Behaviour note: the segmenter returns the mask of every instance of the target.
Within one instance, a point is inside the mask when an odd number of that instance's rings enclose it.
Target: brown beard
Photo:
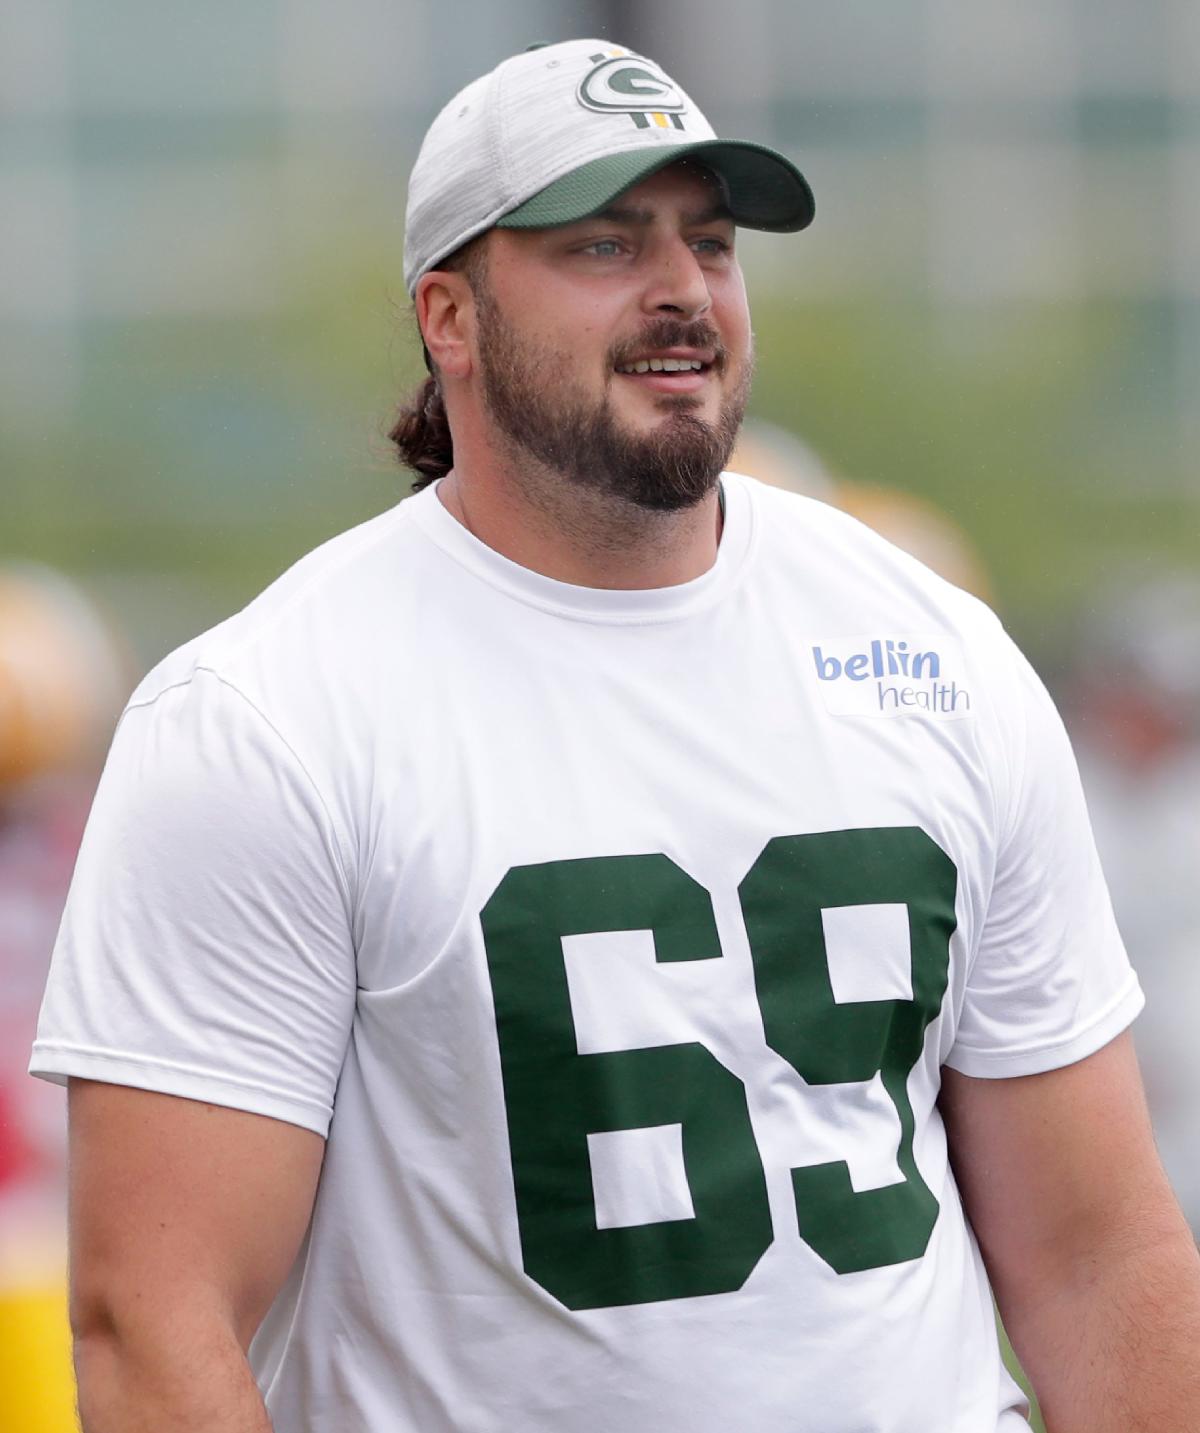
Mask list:
[[[487,410],[500,431],[518,449],[570,481],[651,511],[668,512],[693,507],[713,491],[734,447],[749,393],[752,367],[749,361],[738,385],[724,398],[716,423],[708,423],[694,414],[700,403],[689,395],[662,395],[659,405],[667,416],[650,434],[633,433],[619,424],[608,394],[591,401],[569,387],[572,357],[542,348],[519,336],[497,306],[483,283],[475,291],[483,397]],[[663,318],[650,323],[635,342],[624,341],[609,354],[609,370],[614,376],[617,365],[648,349],[687,347],[714,351],[716,372],[723,372],[730,358],[714,328],[703,320],[687,321]]]

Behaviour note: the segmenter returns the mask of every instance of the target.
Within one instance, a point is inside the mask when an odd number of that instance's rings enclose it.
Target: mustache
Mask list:
[[[728,358],[728,351],[715,327],[704,320],[687,321],[664,317],[650,322],[635,339],[625,340],[613,347],[609,355],[613,367],[631,362],[648,349],[662,349],[678,347],[702,349],[712,351],[714,355],[713,366],[720,370],[725,368]]]

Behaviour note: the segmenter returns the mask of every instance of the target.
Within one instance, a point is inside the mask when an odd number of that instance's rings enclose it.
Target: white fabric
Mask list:
[[[1078,1061],[1131,1021],[1142,1001],[1111,918],[1066,737],[1046,694],[990,612],[845,516],[817,503],[726,474],[727,519],[716,565],[694,582],[649,592],[597,591],[557,583],[500,558],[455,523],[431,489],[309,555],[241,614],[176,652],[142,683],[121,723],[89,825],[53,965],[31,1069],[39,1075],[115,1081],[268,1114],[329,1135],[310,1237],[251,1350],[278,1433],[591,1433],[749,1429],[759,1433],[1010,1433],[1024,1426],[1021,1395],[1001,1368],[986,1277],[958,1201],[935,1101],[942,1064],[979,1076],[1017,1075]],[[497,1028],[480,912],[514,866],[661,851],[711,896],[720,948],[658,962],[646,930],[564,932],[561,970],[582,1061],[631,1060],[655,1049],[705,1049],[742,1085],[765,1176],[773,1240],[739,1289],[573,1311],[524,1272]],[[855,1192],[901,1181],[898,1107],[879,1078],[811,1086],[767,1043],[738,886],[773,837],[897,826],[923,829],[958,870],[948,991],[909,1079],[916,1165],[939,1207],[924,1257],[839,1275],[800,1235],[790,1171],[845,1160]],[[591,1126],[582,1164],[598,1224],[687,1232],[692,1199],[670,1113],[630,1137],[619,1117]],[[907,996],[903,936],[892,894],[821,912],[840,1009]],[[866,661],[832,678],[831,653]],[[829,692],[854,680],[853,701]]]

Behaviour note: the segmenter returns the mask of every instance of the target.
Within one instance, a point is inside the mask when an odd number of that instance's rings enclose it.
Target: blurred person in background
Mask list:
[[[1137,1029],[1137,1042],[1157,1138],[1166,1168],[1194,1231],[1200,1234],[1200,1050],[1194,1017],[1200,1008],[1200,579],[1188,572],[1165,572],[1151,579],[1118,581],[1080,625],[1065,678],[1065,711],[1075,739],[1097,843],[1110,878],[1114,907],[1128,947],[1137,953],[1139,976],[1147,995],[1147,1010]]]
[[[1056,1433],[1156,1433],[1199,1423],[1200,1269],[1153,1151],[1127,1029],[1142,999],[1112,920],[1065,735],[1044,690],[988,610],[841,512],[725,470],[749,393],[753,345],[734,227],[798,231],[814,216],[808,184],[790,162],[757,144],[717,140],[693,103],[652,61],[592,39],[516,55],[454,97],[430,127],[410,182],[405,271],[432,370],[393,434],[422,488],[413,499],[311,554],[245,611],[166,659],[128,704],[89,825],[47,991],[32,1070],[71,1085],[73,1308],[86,1433],[169,1426],[339,1433],[384,1429],[753,1430],[757,1433],[1017,1433],[1028,1405],[1000,1365],[987,1274]]]
[[[68,1433],[76,1427],[66,1302],[66,1256],[62,1210],[66,1180],[62,1093],[28,1079],[25,1052],[32,1037],[51,952],[103,750],[130,682],[126,658],[110,627],[87,597],[63,576],[39,565],[0,564],[0,1429],[13,1433]]]

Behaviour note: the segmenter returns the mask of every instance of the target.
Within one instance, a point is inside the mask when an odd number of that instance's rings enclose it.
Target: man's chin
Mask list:
[[[634,505],[644,511],[666,514],[683,512],[698,506],[717,490],[719,476],[718,472],[700,487],[694,487],[684,491],[664,488],[660,489],[648,488],[624,495]]]
[[[632,415],[614,412],[614,432],[633,450],[660,452],[677,442],[688,448],[695,446],[702,431],[707,441],[715,441],[720,431],[719,414],[708,412],[706,404],[693,398],[668,398],[651,408]]]
[[[651,430],[677,414],[686,414],[705,422],[710,426],[715,425],[720,411],[719,404],[710,395],[701,393],[684,393],[674,394],[646,391],[629,394],[626,401],[615,401],[612,406],[619,422],[628,429],[643,431]]]

